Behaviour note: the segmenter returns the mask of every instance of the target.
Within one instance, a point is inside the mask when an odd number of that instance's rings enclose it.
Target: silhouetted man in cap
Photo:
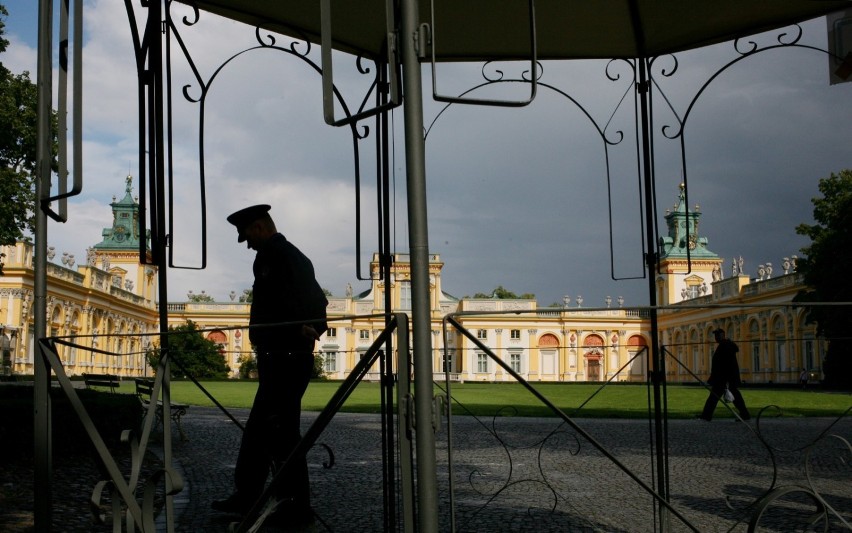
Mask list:
[[[326,329],[326,312],[327,300],[315,277],[311,261],[279,232],[269,214],[270,205],[255,205],[233,213],[226,218],[238,230],[238,240],[257,252],[253,267],[254,277],[249,338],[257,354],[259,385],[243,435],[235,469],[235,492],[227,499],[213,502],[213,509],[225,512],[245,514],[262,493],[271,467],[279,468],[301,439],[300,428],[301,399],[309,382],[314,362],[313,351],[315,342]],[[285,479],[275,494],[282,501],[274,517],[280,522],[295,525],[312,520],[313,516],[310,506],[310,490],[306,460],[304,456],[293,459]],[[291,323],[307,320],[311,322],[300,324]]]

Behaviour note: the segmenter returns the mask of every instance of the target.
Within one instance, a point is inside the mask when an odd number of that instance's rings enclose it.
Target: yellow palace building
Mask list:
[[[669,234],[659,240],[660,262],[656,277],[660,338],[669,381],[688,381],[708,377],[713,349],[711,330],[721,326],[740,347],[739,357],[743,380],[759,383],[796,382],[803,368],[818,379],[826,342],[815,335],[815,325],[805,323],[803,309],[788,306],[802,284],[795,270],[795,257],[782,259],[780,272],[774,272],[771,264],[760,265],[756,278],[743,274],[741,260],[734,260],[726,277],[723,260],[707,248],[707,239],[698,232],[699,209],[687,209],[682,188],[674,206],[665,216]],[[528,381],[643,381],[648,377],[649,309],[623,307],[623,301],[607,299],[605,308],[584,308],[581,301],[565,301],[562,307],[539,307],[535,299],[457,298],[442,291],[442,260],[434,253],[429,264],[434,378],[464,381],[509,381],[513,379],[480,344]],[[90,247],[79,265],[73,255],[49,249],[47,317],[51,336],[79,336],[79,344],[111,352],[114,356],[61,345],[59,354],[68,374],[109,373],[129,377],[150,374],[143,357],[151,335],[159,330],[155,266],[139,264],[138,202],[131,197],[131,180],[128,176],[124,198],[112,202],[113,224],[103,230],[101,242]],[[389,283],[380,280],[378,255],[371,261],[372,286],[363,293],[328,298],[329,329],[316,344],[327,379],[343,379],[384,329],[385,291],[390,290],[393,312],[411,312],[410,264],[408,254],[394,254]],[[21,242],[0,248],[5,276],[0,276],[0,324],[5,330],[1,338],[5,374],[33,374],[33,245]],[[219,344],[233,375],[238,375],[239,359],[253,353],[248,338],[249,304],[232,290],[229,303],[191,297],[189,302],[167,302],[170,327],[194,321],[206,337]],[[464,333],[444,324],[448,314],[465,329]]]

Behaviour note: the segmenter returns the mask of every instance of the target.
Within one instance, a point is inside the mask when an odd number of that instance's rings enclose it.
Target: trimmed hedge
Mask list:
[[[33,456],[34,438],[33,387],[24,385],[0,386],[0,404],[4,412],[0,419],[0,461],[16,460]],[[141,406],[135,395],[113,393],[82,389],[75,390],[106,444],[110,448],[121,445],[120,440],[121,432],[126,429],[137,429],[141,416]],[[60,389],[52,387],[50,391],[52,416],[52,443],[54,455],[75,455],[94,453],[94,446],[68,399]]]

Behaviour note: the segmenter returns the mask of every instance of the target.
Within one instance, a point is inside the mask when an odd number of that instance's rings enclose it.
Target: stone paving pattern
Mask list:
[[[525,531],[546,532],[642,532],[659,530],[652,497],[585,438],[558,419],[501,417],[492,419],[456,416],[450,429],[444,424],[437,436],[440,531],[479,532]],[[697,531],[746,531],[752,510],[747,507],[773,486],[778,487],[802,487],[821,496],[837,514],[829,513],[827,531],[849,531],[852,513],[852,416],[837,420],[822,418],[766,418],[745,423],[719,417],[710,424],[699,420],[668,421],[670,503]],[[325,469],[329,456],[320,445],[308,455],[316,522],[310,531],[367,532],[383,530],[382,495],[381,428],[379,415],[338,413],[319,441],[333,449],[335,465]],[[210,503],[231,494],[233,469],[241,433],[238,427],[216,408],[192,407],[182,423],[189,440],[173,442],[174,465],[185,480],[185,489],[174,498],[174,521],[176,532],[228,532],[235,517],[210,511]],[[653,428],[648,420],[574,419],[576,424],[647,485],[654,486],[655,468],[650,446]],[[92,461],[58,462],[54,478],[54,531],[110,531],[109,525],[92,526],[86,501],[96,478]],[[803,520],[815,508],[802,489],[776,503],[760,523],[762,531],[809,531]],[[692,530],[675,516],[670,518],[671,531]],[[829,433],[806,453],[805,449],[834,422]],[[303,413],[303,429],[311,424],[317,413]],[[232,410],[237,419],[246,420],[248,409]],[[451,473],[447,441],[453,439]],[[165,516],[161,514],[157,530],[165,531]],[[0,517],[14,509],[5,508],[0,500]],[[144,473],[159,466],[155,457]],[[162,448],[156,434],[152,449]],[[450,480],[456,497],[451,506]],[[287,530],[267,527],[270,532]]]
[[[602,531],[611,532],[654,531],[657,527],[652,497],[583,437],[558,419],[505,417],[486,419],[454,416],[452,428],[442,427],[438,434],[439,530],[452,531],[449,485],[454,482],[455,531]],[[848,523],[852,524],[852,452],[836,437],[822,438],[812,450],[809,461],[811,485],[805,475],[806,454],[801,448],[811,444],[834,420],[822,418],[766,418],[746,423],[721,418],[709,423],[698,420],[673,420],[668,423],[671,504],[699,531],[746,531],[751,511],[746,507],[773,486],[804,486],[816,491]],[[331,469],[322,467],[329,455],[318,446],[308,456],[316,521],[313,531],[379,531],[383,529],[380,418],[376,415],[338,413],[320,441],[333,449],[335,464]],[[175,443],[174,454],[188,487],[176,500],[175,520],[178,531],[228,532],[230,518],[209,511],[210,501],[226,497],[231,492],[233,467],[241,431],[217,409],[194,407],[183,423],[190,440]],[[649,486],[653,486],[655,467],[650,449],[653,428],[647,420],[575,419],[576,424]],[[800,490],[774,505],[761,522],[764,531],[803,530],[806,514],[814,509]],[[844,417],[829,432],[852,442],[852,417]],[[829,518],[828,531],[849,531],[833,513]],[[454,445],[452,476],[448,467],[447,440],[451,433]],[[691,530],[674,516],[670,522],[672,531]],[[307,428],[317,414],[305,412],[302,425]],[[245,420],[248,410],[234,410],[235,417]]]

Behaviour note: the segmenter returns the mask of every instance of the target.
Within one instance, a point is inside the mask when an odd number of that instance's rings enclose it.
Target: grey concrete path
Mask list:
[[[486,532],[515,531],[576,531],[641,532],[658,530],[653,498],[631,477],[605,454],[610,454],[645,485],[654,486],[655,464],[650,448],[652,428],[646,420],[575,419],[578,426],[607,452],[601,452],[583,435],[556,419],[454,417],[451,430],[453,441],[451,471],[447,443],[450,428],[444,426],[438,434],[440,530]],[[788,494],[769,507],[760,520],[761,531],[802,531],[808,514],[814,510],[813,495],[817,495],[834,510],[827,513],[828,531],[848,531],[852,518],[852,416],[835,423],[828,434],[817,440],[835,420],[775,418],[745,423],[720,418],[708,423],[698,420],[676,420],[668,422],[670,502],[690,525],[672,515],[672,531],[746,531],[757,499],[771,489],[788,488]],[[380,420],[377,415],[338,414],[320,441],[333,450],[335,465],[325,468],[329,455],[319,446],[308,455],[314,507],[318,520],[312,531],[358,532],[383,530]],[[189,441],[175,443],[174,456],[187,488],[176,497],[175,523],[178,532],[227,532],[233,518],[210,511],[210,502],[228,496],[241,431],[217,409],[193,407],[183,421]],[[302,423],[306,429],[317,415],[305,412]],[[248,410],[234,410],[235,417],[245,420]],[[451,481],[456,497],[449,498]]]

